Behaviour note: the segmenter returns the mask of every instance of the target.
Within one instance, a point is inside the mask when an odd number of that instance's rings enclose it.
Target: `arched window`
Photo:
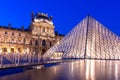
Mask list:
[[[44,40],[42,40],[42,46],[46,46],[46,41]]]
[[[11,52],[14,52],[14,48],[11,48]]]
[[[18,52],[21,52],[21,48],[18,48]]]
[[[36,45],[38,45],[38,41],[36,39],[35,44]]]
[[[7,48],[3,48],[3,52],[7,52]]]
[[[21,36],[21,33],[19,33],[19,36]]]

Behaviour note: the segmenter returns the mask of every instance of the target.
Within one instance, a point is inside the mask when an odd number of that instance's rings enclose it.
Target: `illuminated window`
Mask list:
[[[3,48],[3,52],[7,52],[7,48]]]
[[[46,41],[44,40],[42,40],[42,46],[46,46]]]
[[[21,50],[22,49],[18,48],[18,52],[21,52]]]
[[[11,48],[11,52],[14,52],[14,48]]]

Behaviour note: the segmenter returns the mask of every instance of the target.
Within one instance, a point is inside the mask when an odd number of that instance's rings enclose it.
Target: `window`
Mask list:
[[[14,52],[14,48],[11,48],[11,52]]]
[[[52,42],[50,42],[50,46],[52,46]]]
[[[43,28],[42,32],[45,32],[45,28]]]
[[[21,52],[21,50],[22,49],[18,48],[18,52]]]
[[[11,34],[14,35],[14,33]]]
[[[14,41],[13,37],[12,40],[13,41]]]
[[[21,33],[19,33],[19,36],[21,36]]]
[[[7,32],[4,33],[7,34]]]
[[[26,39],[24,39],[23,41],[25,44],[26,40]]]
[[[3,48],[3,52],[7,52],[7,48]]]
[[[42,46],[46,46],[46,41],[44,40],[42,40]]]
[[[36,45],[38,45],[38,41],[36,39],[35,44]]]

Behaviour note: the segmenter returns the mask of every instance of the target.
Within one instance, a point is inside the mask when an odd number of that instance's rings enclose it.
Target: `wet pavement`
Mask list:
[[[58,65],[57,65],[50,67],[34,70],[31,70],[20,73],[15,74],[6,76],[0,77],[0,80],[120,80],[120,61],[118,61],[112,60],[114,61],[106,60],[78,60],[76,61],[68,62],[64,62]]]

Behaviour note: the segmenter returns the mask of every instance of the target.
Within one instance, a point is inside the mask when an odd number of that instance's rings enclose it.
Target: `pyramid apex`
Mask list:
[[[93,19],[95,18],[90,15],[87,15],[86,18],[93,18]]]
[[[87,15],[83,20],[86,20],[88,22],[93,21],[95,21],[100,22],[92,16],[91,15]]]
[[[89,19],[97,20],[95,18],[90,15],[88,15],[81,20],[84,20],[89,21]],[[80,20],[80,22],[81,22],[81,21]]]

